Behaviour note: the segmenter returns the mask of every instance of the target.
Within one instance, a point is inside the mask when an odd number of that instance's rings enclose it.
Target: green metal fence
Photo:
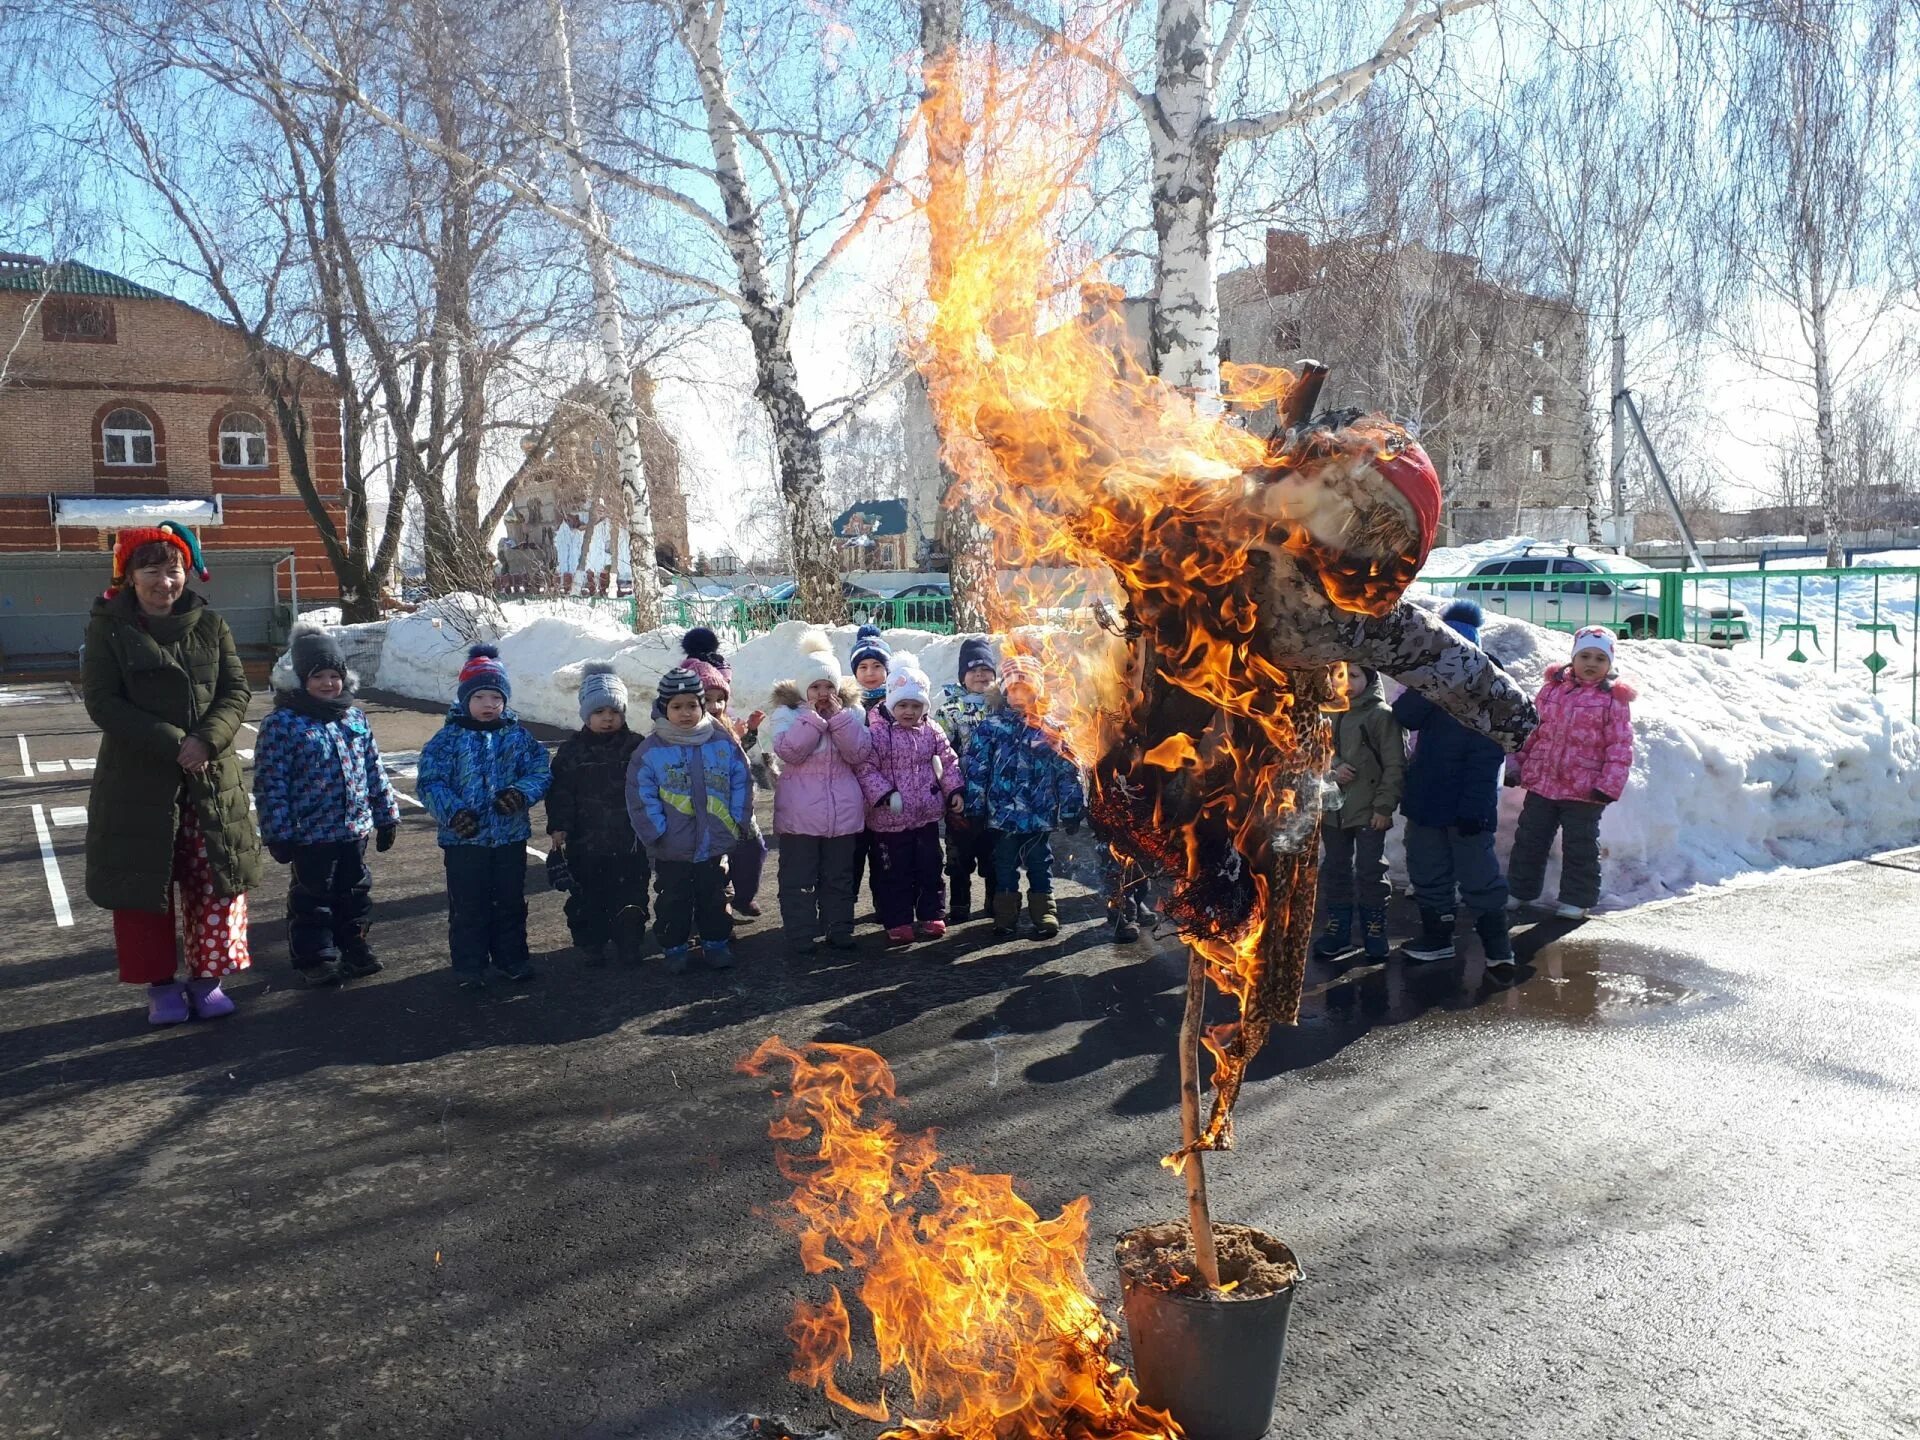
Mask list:
[[[731,597],[670,597],[662,606],[662,624],[673,626],[707,625],[729,643],[736,644],[768,631],[787,619],[806,619],[796,601]],[[899,597],[849,598],[847,602],[851,623],[874,623],[885,629],[909,628],[947,635],[954,632],[952,600],[943,594]],[[571,602],[616,614],[629,628],[634,622],[634,603],[631,597],[577,597]]]
[[[1507,614],[1565,634],[1590,625],[1604,625],[1623,638],[1676,640],[1725,648],[1740,646],[1763,658],[1827,666],[1833,673],[1858,679],[1872,694],[1906,704],[1908,719],[1920,720],[1920,567],[1863,567],[1847,569],[1568,573],[1539,577],[1495,574],[1422,579],[1420,586],[1436,594],[1471,597],[1489,614]]]

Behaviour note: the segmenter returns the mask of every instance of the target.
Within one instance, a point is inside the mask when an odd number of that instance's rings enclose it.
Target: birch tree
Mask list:
[[[1865,367],[1886,368],[1905,359],[1895,316],[1915,295],[1915,225],[1920,209],[1913,96],[1916,16],[1898,0],[1771,0],[1767,5],[1733,7],[1726,18],[1709,18],[1707,33],[1718,57],[1724,90],[1722,182],[1708,213],[1711,234],[1730,262],[1730,284],[1738,317],[1725,336],[1759,373],[1794,387],[1812,414],[1829,567],[1843,562],[1843,461],[1835,415],[1851,379]]]
[[[1241,88],[1260,93],[1264,74],[1311,66],[1288,96],[1270,104],[1250,103],[1244,113],[1222,114],[1222,77],[1241,64],[1256,17],[1253,0],[1235,0],[1216,39],[1211,0],[1153,0],[1153,53],[1151,89],[1138,84],[1123,68],[1012,0],[988,0],[994,10],[1034,36],[1098,65],[1142,117],[1152,157],[1152,212],[1155,237],[1150,345],[1157,374],[1206,405],[1218,404],[1220,320],[1216,291],[1218,186],[1223,161],[1229,149],[1305,127],[1360,98],[1380,75],[1411,57],[1455,18],[1490,4],[1492,0],[1404,0],[1367,57],[1326,70],[1315,43],[1331,30],[1320,7],[1287,6],[1262,18],[1273,26],[1274,40],[1259,58],[1261,75]]]

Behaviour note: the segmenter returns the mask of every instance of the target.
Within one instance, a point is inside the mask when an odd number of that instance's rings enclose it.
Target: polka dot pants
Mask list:
[[[163,983],[176,979],[180,942],[184,942],[187,970],[193,979],[216,979],[249,968],[247,896],[217,896],[205,838],[198,815],[191,807],[182,807],[177,829],[172,871],[173,885],[167,912],[117,910],[112,913],[120,980],[129,983]]]

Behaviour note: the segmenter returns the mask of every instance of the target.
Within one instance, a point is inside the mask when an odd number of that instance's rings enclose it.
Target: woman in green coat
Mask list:
[[[114,550],[114,583],[92,609],[82,666],[87,712],[103,732],[89,802],[86,891],[91,902],[112,912],[120,980],[148,986],[149,1022],[163,1025],[230,1014],[235,1007],[220,987],[224,976],[249,967],[246,892],[259,876],[260,845],[235,744],[251,695],[230,629],[201,596],[186,590],[188,567],[206,579],[196,538],[185,528],[168,523],[121,531]],[[179,980],[182,939],[188,979]]]

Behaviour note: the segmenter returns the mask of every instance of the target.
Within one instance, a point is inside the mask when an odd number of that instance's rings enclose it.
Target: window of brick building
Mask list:
[[[131,409],[118,409],[108,414],[102,424],[103,452],[105,463],[111,466],[132,466],[149,467],[155,464],[155,437],[151,422],[143,413]]]
[[[1480,472],[1489,472],[1493,469],[1494,459],[1493,447],[1489,445],[1483,445],[1478,448],[1476,467]]]
[[[98,298],[54,295],[46,297],[41,306],[42,337],[47,341],[115,344],[116,336],[113,310],[110,302]]]
[[[219,463],[224,468],[264,468],[268,463],[267,434],[265,424],[259,417],[245,411],[236,411],[226,416],[222,421],[219,437]]]

